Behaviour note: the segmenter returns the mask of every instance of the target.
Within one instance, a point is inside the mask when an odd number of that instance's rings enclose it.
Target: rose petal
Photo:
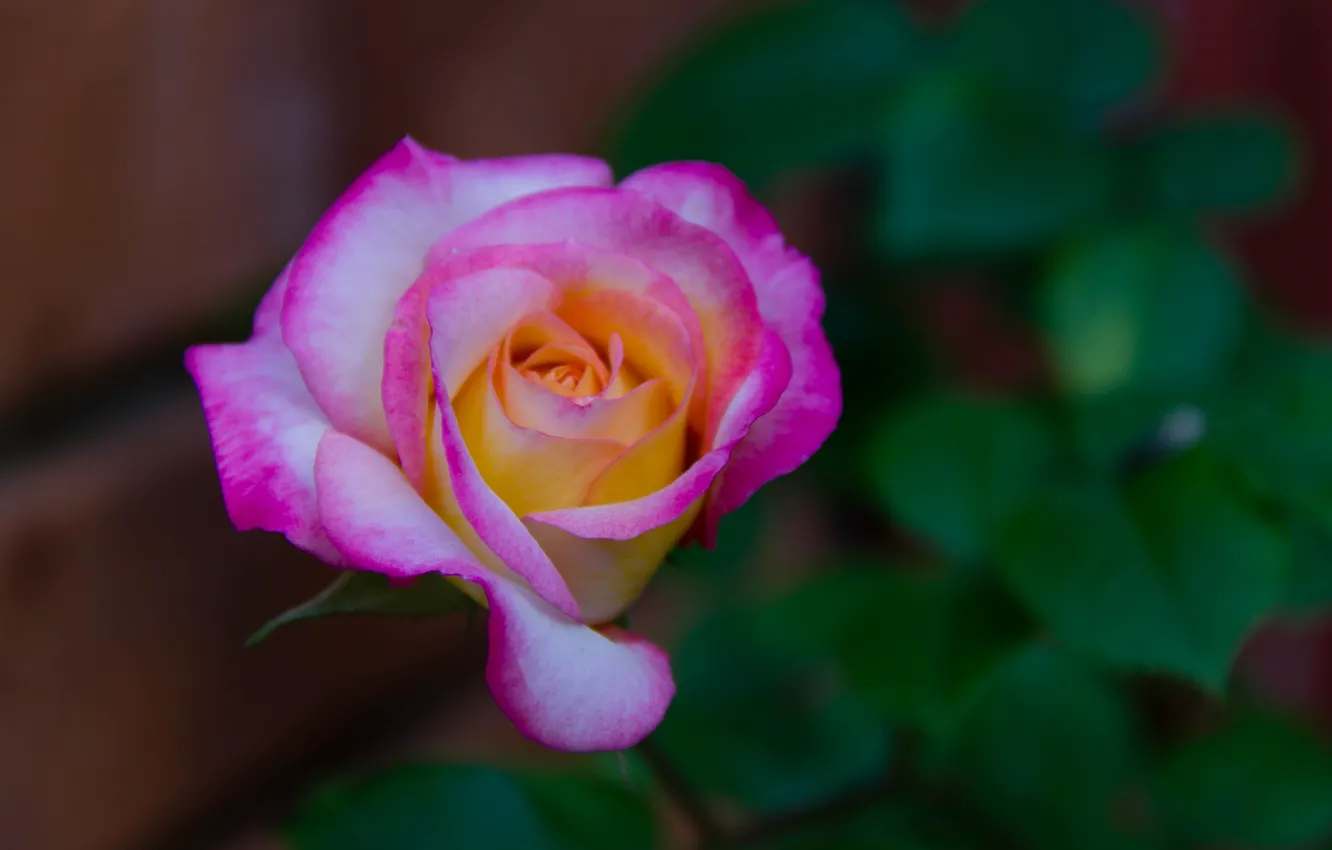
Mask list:
[[[612,619],[637,597],[654,571],[691,523],[715,479],[726,465],[734,447],[758,419],[776,404],[791,377],[790,357],[776,333],[766,333],[759,363],[744,382],[718,426],[718,447],[704,455],[667,487],[632,501],[539,513],[524,518],[525,524],[559,568],[577,598],[586,622],[600,622]]]
[[[601,371],[606,372],[604,379],[609,380],[609,374],[597,353],[576,330],[570,327],[553,312],[540,312],[527,315],[510,332],[503,342],[501,349],[502,362],[509,365],[519,360],[523,361],[524,368],[531,368],[533,360],[545,346],[554,343],[577,353],[575,359],[601,366]]]
[[[674,407],[669,386],[661,379],[653,379],[616,398],[596,397],[584,404],[559,394],[523,377],[511,365],[500,363],[496,386],[503,409],[515,425],[539,430],[556,437],[613,440],[628,446],[665,421]]]
[[[362,175],[321,220],[294,259],[282,317],[283,334],[316,401],[335,427],[390,453],[394,449],[381,400],[384,338],[398,300],[422,271],[428,247],[447,232],[512,199],[560,186],[600,186],[610,181],[606,164],[582,157],[548,156],[462,161],[426,150],[407,138]]]
[[[477,370],[456,396],[453,405],[462,436],[479,473],[495,494],[518,516],[582,504],[594,480],[625,451],[625,445],[611,440],[566,438],[515,425],[502,408],[489,373],[497,364],[493,355],[490,364]]]
[[[581,333],[610,352],[640,358],[651,367],[661,369],[678,398],[689,381],[693,367],[694,334],[690,332],[691,310],[682,315],[670,303],[684,301],[675,285],[631,258],[571,243],[549,245],[504,245],[467,249],[441,255],[398,304],[385,346],[384,401],[402,467],[416,486],[421,487],[425,466],[423,445],[430,384],[422,375],[429,369],[426,351],[425,303],[431,292],[446,285],[458,291],[462,303],[469,297],[457,280],[468,278],[467,290],[482,290],[474,274],[524,271],[547,282],[562,294],[561,320],[576,317]],[[490,341],[500,323],[512,327],[559,298],[543,289],[540,297],[526,297],[488,286],[475,310],[487,312],[485,333],[472,335]],[[639,337],[633,346],[611,341],[628,330],[616,324],[633,322]],[[469,372],[459,366],[450,386],[458,390]],[[626,384],[613,378],[609,392],[622,392]],[[455,359],[460,363],[472,363],[471,352]]]
[[[610,374],[607,385],[602,392],[603,397],[613,400],[621,397],[632,391],[641,380],[641,376],[631,376],[630,371],[624,368],[624,350],[622,337],[617,332],[613,332],[609,340]],[[701,356],[695,359],[701,362]]]
[[[687,390],[696,379],[697,366],[686,326],[676,313],[654,298],[610,289],[567,294],[556,313],[591,343],[604,349],[610,349],[612,336],[618,336],[623,357],[641,378],[662,378],[671,389],[675,404],[684,404]]]
[[[437,572],[480,585],[488,600],[490,649],[485,676],[498,704],[521,732],[545,746],[570,751],[620,750],[636,745],[659,724],[675,692],[666,655],[646,641],[612,628],[600,633],[561,613],[528,588],[495,575],[474,560],[467,549],[423,501],[393,463],[358,441],[330,431],[319,446],[316,468],[320,513],[335,544],[355,566],[395,577]]]
[[[696,520],[704,500],[700,496],[672,521],[627,540],[583,538],[542,522],[526,520],[533,535],[564,573],[567,582],[578,603],[585,622],[596,624],[611,622],[628,608],[640,595],[662,562]]]
[[[650,494],[667,486],[683,472],[688,447],[687,394],[684,402],[664,422],[644,435],[641,439],[626,449],[591,482],[582,505],[600,505],[628,501]]]
[[[198,345],[187,351],[184,364],[198,386],[216,458],[225,504],[233,524],[240,530],[260,529],[282,533],[294,544],[335,565],[342,560],[325,536],[316,511],[313,475],[316,446],[329,425],[300,378],[295,360],[283,344],[277,322],[288,276],[284,270],[257,310],[252,339],[240,345]]]
[[[706,409],[722,410],[757,360],[761,343],[762,323],[754,290],[736,256],[717,235],[689,223],[640,193],[595,189],[566,189],[530,196],[500,207],[443,237],[431,250],[431,262],[441,261],[455,250],[483,245],[549,243],[571,240],[593,248],[625,254],[676,283],[699,318],[706,354]],[[711,444],[716,416],[706,419],[705,444]]]
[[[479,273],[490,282],[485,287],[468,286],[460,280],[433,289],[425,307],[431,330],[430,349],[441,451],[433,456],[444,468],[436,478],[438,486],[446,486],[460,513],[491,553],[530,584],[537,593],[569,617],[578,618],[578,607],[563,578],[517,516],[483,480],[467,447],[452,406],[449,380],[459,380],[454,374],[487,338],[500,338],[494,327],[507,327],[520,316],[537,308],[547,292],[548,282],[525,270],[497,269]],[[501,306],[507,303],[517,314],[513,320],[506,320]]]
[[[755,422],[748,435],[736,448],[708,510],[707,528],[714,528],[719,517],[743,504],[764,483],[796,469],[818,449],[835,427],[843,405],[838,370],[820,322],[825,307],[817,270],[798,252],[787,247],[774,220],[750,195],[740,180],[723,167],[704,163],[675,163],[648,168],[627,178],[621,186],[652,198],[685,219],[720,235],[738,256],[754,284],[763,320],[780,335],[791,355],[792,375],[789,387],[773,410]]]
[[[431,375],[430,323],[426,319],[428,299],[436,296],[453,317],[445,323],[448,334],[438,340],[441,360],[435,365],[455,392],[515,324],[529,313],[547,310],[558,296],[555,286],[543,276],[524,269],[492,267],[453,277],[438,278],[430,271],[400,302],[385,343],[386,360],[383,378],[384,407],[402,468],[416,487],[422,487],[426,464],[428,414],[434,403]]]
[[[389,426],[403,468],[416,486],[421,486],[424,469],[424,435],[427,412],[433,402],[429,378],[428,327],[425,317],[426,301],[434,289],[456,279],[495,269],[523,269],[551,283],[560,292],[592,280],[612,280],[618,285],[647,291],[658,276],[633,259],[568,245],[493,245],[437,255],[424,273],[395,306],[393,320],[384,342],[383,398]],[[469,371],[461,370],[452,387],[460,388]],[[510,327],[524,316],[522,312],[504,314],[511,317]]]

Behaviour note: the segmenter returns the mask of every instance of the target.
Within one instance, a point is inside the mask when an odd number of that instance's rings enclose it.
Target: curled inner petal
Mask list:
[[[462,435],[484,481],[518,515],[629,499],[664,486],[682,472],[689,447],[687,411],[696,372],[689,333],[669,309],[649,297],[627,293],[584,292],[560,299],[554,309],[530,313],[514,325],[452,400]]]
[[[454,401],[454,408],[463,437],[482,477],[495,493],[519,516],[534,512],[581,504],[593,480],[623,452],[623,445],[607,439],[575,439],[556,437],[539,430],[518,426],[504,411],[494,387],[493,376],[497,368],[497,353],[491,356],[487,364],[472,375]]]

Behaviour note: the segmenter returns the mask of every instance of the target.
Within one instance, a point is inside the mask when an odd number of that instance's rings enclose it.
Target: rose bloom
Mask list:
[[[785,243],[773,220],[731,173],[713,164],[677,163],[648,168],[615,185],[608,165],[595,159],[558,155],[463,161],[405,140],[374,165],[323,217],[259,306],[249,342],[194,347],[185,359],[202,397],[229,515],[237,528],[275,531],[330,564],[405,580],[432,571],[451,577],[490,610],[487,681],[500,707],[525,735],[550,747],[576,751],[626,748],[658,725],[675,691],[667,659],[659,648],[610,624],[637,598],[670,549],[687,538],[711,545],[719,517],[743,504],[762,484],[801,465],[831,433],[842,408],[838,372],[819,322],[825,305],[816,269]]]

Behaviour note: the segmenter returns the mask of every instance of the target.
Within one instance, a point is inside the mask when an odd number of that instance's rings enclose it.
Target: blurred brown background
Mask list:
[[[455,625],[340,623],[288,630],[255,651],[241,644],[267,617],[318,590],[328,573],[275,537],[234,534],[223,512],[198,403],[179,365],[183,344],[237,327],[260,289],[349,180],[404,133],[463,157],[553,150],[594,152],[611,109],[693,32],[758,0],[491,0],[0,0],[0,251],[6,272],[0,294],[0,849],[33,850],[267,846],[253,829],[321,771],[353,757],[429,739],[464,755],[520,746],[477,685],[478,646]],[[1193,102],[1239,94],[1260,96],[1295,113],[1312,145],[1332,144],[1332,7],[1323,0],[1157,0],[1177,26],[1181,60],[1174,97]],[[1313,174],[1313,191],[1285,217],[1244,238],[1273,295],[1325,324],[1332,312],[1332,239],[1311,230],[1332,218],[1330,175]],[[1309,663],[1332,666],[1306,641]]]

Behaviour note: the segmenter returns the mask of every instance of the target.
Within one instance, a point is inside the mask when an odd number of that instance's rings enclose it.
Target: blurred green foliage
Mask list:
[[[610,148],[619,173],[665,160],[709,159],[729,166],[766,200],[798,178],[825,177],[843,201],[827,229],[849,236],[836,256],[818,256],[828,295],[827,327],[843,373],[846,408],[838,433],[789,487],[828,516],[833,538],[795,584],[775,591],[764,578],[764,543],[781,530],[769,497],[761,497],[723,523],[719,549],[679,551],[664,576],[692,593],[697,621],[672,654],[680,693],[654,742],[657,757],[709,807],[739,816],[740,828],[702,830],[715,846],[913,850],[1332,847],[1332,757],[1323,742],[1231,682],[1236,653],[1261,622],[1284,612],[1313,617],[1332,607],[1332,348],[1294,335],[1255,302],[1243,267],[1227,254],[1223,225],[1260,214],[1294,193],[1302,170],[1284,122],[1250,106],[1176,115],[1161,103],[1168,65],[1165,36],[1140,6],[1114,0],[980,0],[939,21],[893,0],[812,0],[743,16],[680,55],[621,117]],[[369,829],[377,847],[650,847],[652,784],[571,776],[552,785],[493,771],[438,767],[393,774],[316,797],[288,831],[299,850],[351,850]],[[1022,375],[996,382],[948,350],[927,310],[942,282],[961,282],[969,304],[1036,353]],[[481,810],[510,812],[497,833]]]
[[[523,848],[527,850],[645,850],[655,844],[652,813],[644,798],[614,780],[603,777],[506,773],[489,768],[422,764],[398,767],[378,774],[344,780],[327,786],[310,798],[284,830],[288,845],[299,850],[439,850],[443,848]]]

